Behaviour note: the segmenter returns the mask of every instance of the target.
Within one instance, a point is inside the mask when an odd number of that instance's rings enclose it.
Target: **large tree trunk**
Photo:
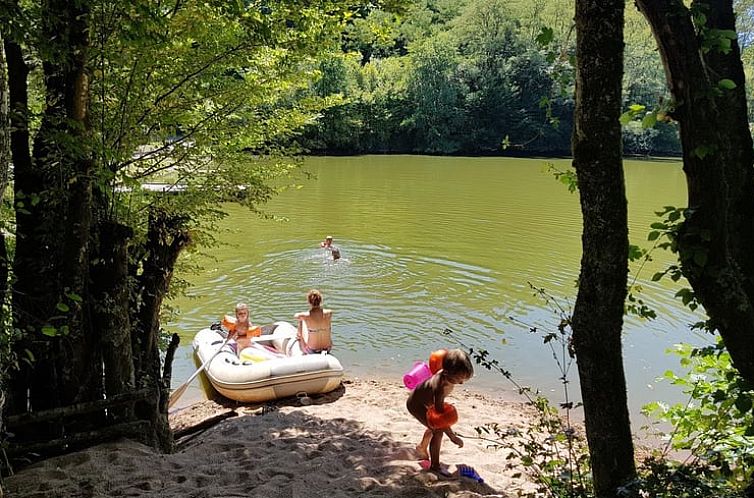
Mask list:
[[[586,434],[590,452],[595,493],[599,498],[619,496],[618,489],[636,476],[623,366],[621,336],[627,281],[628,238],[627,209],[622,162],[622,143],[619,119],[622,97],[624,0],[577,0],[575,17],[577,34],[576,96],[573,138],[573,163],[577,173],[583,222],[581,270],[578,293],[573,316],[573,336],[585,413]]]
[[[675,108],[671,115],[680,125],[684,169],[688,186],[688,210],[677,240],[682,270],[711,319],[712,325],[718,329],[735,366],[744,378],[754,384],[754,230],[754,176],[751,134],[748,125],[744,75],[739,46],[735,37],[727,39],[729,50],[724,50],[715,40],[720,33],[735,32],[735,20],[732,1],[693,2],[706,16],[706,26],[694,26],[690,10],[679,0],[637,0],[636,4],[649,22],[659,47]]]
[[[176,261],[181,251],[191,240],[190,233],[186,225],[188,218],[170,214],[159,208],[153,208],[150,214],[145,258],[142,262],[143,271],[139,277],[140,290],[139,305],[134,307],[138,312],[135,321],[138,325],[138,334],[134,334],[134,351],[140,352],[136,358],[137,373],[142,383],[140,387],[156,387],[161,395],[155,404],[151,401],[137,406],[137,415],[141,418],[150,420],[154,431],[154,439],[151,443],[166,450],[172,449],[172,436],[167,419],[167,405],[169,394],[169,386],[163,383],[163,377],[160,373],[160,354],[159,350],[160,324],[159,316],[162,303],[169,289]]]
[[[10,141],[10,125],[8,87],[7,69],[2,39],[0,37],[0,199],[3,199],[8,183],[11,160]],[[6,302],[8,291],[9,263],[5,237],[6,227],[2,226],[0,232],[0,334],[5,334],[5,313],[7,309]]]
[[[4,197],[5,191],[7,186],[10,163],[10,127],[7,69],[2,39],[0,37],[0,200]],[[6,301],[8,293],[9,264],[5,238],[5,227],[1,227],[0,234],[0,334],[6,334],[5,326],[6,320],[5,312],[8,308]],[[5,392],[5,382],[0,382],[0,433],[5,434],[4,419],[4,410],[6,397]],[[4,496],[2,482],[0,482],[0,497]],[[0,368],[0,373],[5,374],[6,368]]]
[[[92,279],[91,290],[92,305],[91,309],[92,321],[96,323],[102,337],[102,350],[105,392],[108,398],[133,390],[136,386],[133,359],[130,312],[130,292],[132,288],[129,281],[128,246],[133,234],[131,229],[115,222],[101,222],[98,227],[98,240],[96,256],[91,270]],[[133,415],[127,408],[110,410],[109,414],[115,419],[128,418]]]
[[[35,141],[35,158],[43,169],[49,174],[47,187],[56,185],[56,175],[60,182],[52,191],[59,197],[59,218],[62,222],[56,263],[58,299],[69,309],[62,315],[68,329],[63,340],[62,355],[57,358],[61,376],[61,400],[65,405],[96,397],[101,390],[101,360],[99,354],[99,335],[93,333],[87,307],[71,296],[87,297],[89,276],[89,245],[91,222],[92,198],[91,187],[93,172],[89,118],[89,76],[87,70],[89,39],[89,7],[87,1],[47,0],[42,4],[49,14],[42,29],[51,41],[52,58],[42,63],[45,71],[47,108],[40,131]],[[70,143],[61,143],[62,133]]]
[[[160,374],[159,311],[167,293],[177,256],[190,239],[185,218],[155,210],[151,217],[147,242],[140,244],[141,258],[130,260],[129,247],[132,231],[113,220],[107,191],[93,185],[98,173],[89,121],[89,66],[90,0],[41,0],[38,7],[43,13],[38,24],[26,26],[19,18],[18,38],[5,38],[11,107],[10,145],[14,162],[17,248],[14,261],[13,314],[14,326],[24,332],[15,349],[23,358],[30,351],[34,358],[12,374],[9,391],[10,413],[22,414],[90,402],[106,402],[145,386],[153,395],[122,407],[92,410],[66,421],[42,419],[42,427],[26,426],[16,432],[14,443],[39,443],[40,439],[57,439],[114,422],[128,424],[135,419],[147,422],[149,430],[142,435],[144,442],[169,450],[173,441],[167,421],[168,387]],[[29,128],[28,70],[19,40],[31,44],[43,67],[45,104],[31,150]]]
[[[24,375],[19,375],[19,391],[13,405],[25,411],[23,382],[28,389],[30,409],[39,410],[101,396],[101,360],[98,347],[99,337],[92,332],[87,309],[83,304],[88,292],[89,242],[91,222],[91,184],[93,176],[88,119],[88,77],[86,69],[88,48],[89,18],[87,1],[48,0],[41,3],[46,14],[40,29],[41,39],[50,41],[40,51],[44,56],[45,109],[34,142],[33,155],[29,154],[29,139],[27,121],[26,69],[20,47],[11,41],[6,43],[8,58],[14,126],[11,141],[14,159],[17,242],[14,264],[14,322],[27,338],[19,344],[19,352],[29,348],[36,359]]]
[[[20,413],[26,410],[29,402],[29,391],[33,383],[51,383],[55,375],[51,363],[47,361],[49,344],[39,333],[44,322],[41,315],[45,296],[52,294],[52,281],[37,276],[47,274],[46,267],[49,260],[45,246],[40,242],[35,220],[39,217],[39,204],[30,202],[42,187],[42,180],[32,166],[28,120],[28,103],[27,80],[28,72],[21,46],[7,37],[4,42],[8,71],[10,118],[10,144],[14,167],[14,204],[16,208],[16,250],[13,264],[16,281],[13,285],[12,308],[17,311],[14,315],[14,326],[25,332],[23,339],[15,346],[20,355],[27,349],[40,363],[37,369],[46,368],[45,372],[34,373],[34,367],[22,362],[21,370],[12,377],[9,387],[9,413]],[[45,399],[41,397],[37,400],[39,408],[55,406],[56,395]]]

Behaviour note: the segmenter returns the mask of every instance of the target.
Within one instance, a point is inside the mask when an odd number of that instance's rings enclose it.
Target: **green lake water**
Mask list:
[[[570,160],[406,156],[310,157],[304,165],[315,177],[273,199],[264,209],[289,221],[264,220],[242,208],[230,207],[221,237],[229,244],[211,251],[213,257],[189,255],[182,260],[206,268],[196,275],[180,275],[191,282],[190,296],[171,302],[181,311],[165,329],[181,334],[182,342],[174,363],[173,385],[181,384],[195,369],[190,342],[195,333],[232,310],[236,301],[248,302],[254,324],[293,319],[294,312],[306,310],[305,293],[313,287],[323,291],[326,307],[333,309],[334,352],[350,375],[394,378],[396,384],[416,360],[427,359],[431,350],[455,344],[441,333],[448,326],[465,345],[486,350],[521,384],[537,387],[556,401],[562,401],[558,369],[540,334],[532,334],[516,320],[539,327],[539,331],[554,331],[558,320],[534,294],[527,282],[544,288],[567,308],[574,303],[580,256],[581,221],[578,197],[544,170],[548,161],[562,170],[570,166]],[[629,316],[625,323],[624,352],[632,414],[650,400],[681,401],[682,394],[655,379],[668,369],[678,369],[677,359],[664,351],[678,341],[701,343],[709,340],[689,332],[688,324],[698,320],[673,296],[681,284],[649,281],[653,273],[671,261],[671,255],[659,251],[641,273],[642,297],[659,315],[650,323]],[[631,242],[643,246],[655,213],[666,205],[685,206],[685,180],[678,162],[625,161]],[[500,375],[479,368],[469,387],[512,394],[513,386]],[[344,257],[336,262],[325,260],[319,241],[332,234]],[[579,400],[575,365],[571,366],[571,396]],[[185,401],[202,397],[197,381]]]

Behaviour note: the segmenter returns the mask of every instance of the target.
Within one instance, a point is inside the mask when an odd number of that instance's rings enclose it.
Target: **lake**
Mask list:
[[[165,328],[182,336],[174,364],[173,383],[177,387],[196,369],[190,345],[193,335],[226,313],[231,314],[236,301],[248,302],[253,323],[263,324],[279,320],[292,321],[295,312],[306,310],[305,293],[313,287],[322,290],[325,306],[334,310],[334,352],[351,376],[393,377],[397,384],[415,360],[426,360],[432,350],[456,344],[442,333],[446,327],[455,331],[453,337],[469,347],[486,350],[521,384],[538,388],[555,402],[563,401],[558,369],[550,348],[542,342],[542,333],[556,330],[558,318],[528,285],[543,288],[568,311],[575,299],[580,257],[581,218],[577,193],[571,194],[544,166],[549,163],[564,171],[571,160],[405,156],[309,157],[303,167],[315,176],[302,182],[302,188],[287,190],[263,208],[286,221],[265,220],[242,208],[230,205],[219,236],[227,244],[203,254],[184,254],[182,264],[203,266],[201,273],[178,275],[192,283],[188,296],[170,302],[180,311]],[[690,332],[687,325],[699,320],[673,296],[682,283],[651,282],[651,275],[673,260],[670,253],[656,252],[639,274],[643,300],[659,314],[652,322],[628,316],[625,324],[624,353],[630,405],[636,429],[639,406],[651,400],[682,401],[685,396],[656,378],[668,369],[679,370],[677,358],[664,354],[676,342],[709,343],[710,339]],[[650,224],[664,205],[685,206],[686,185],[679,161],[625,161],[631,243],[645,247]],[[499,374],[479,368],[469,387],[506,394],[514,391],[512,384]],[[318,243],[331,234],[344,257],[336,262],[326,260]],[[580,400],[575,363],[570,370],[572,399]],[[202,397],[198,381],[181,403]],[[532,334],[523,324],[538,327],[539,334]],[[639,265],[632,263],[632,278]]]

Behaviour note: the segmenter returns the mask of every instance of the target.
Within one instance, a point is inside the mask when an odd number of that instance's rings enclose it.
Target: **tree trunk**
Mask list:
[[[104,222],[99,225],[98,251],[91,270],[92,279],[91,294],[93,305],[90,312],[102,339],[102,349],[105,384],[105,394],[110,398],[135,388],[129,300],[130,291],[128,269],[128,244],[133,235],[131,228],[112,222]],[[131,414],[126,410],[111,410],[110,415],[115,418],[128,418]]]
[[[133,349],[139,352],[137,374],[141,379],[142,387],[158,386],[160,398],[156,405],[151,402],[137,406],[137,415],[141,418],[151,419],[156,439],[152,442],[166,451],[172,449],[172,436],[167,419],[167,405],[169,394],[169,387],[162,382],[159,347],[160,325],[159,314],[163,300],[167,294],[177,258],[184,247],[190,243],[190,234],[185,225],[188,220],[184,217],[172,215],[158,208],[154,208],[150,214],[146,250],[147,257],[143,262],[143,271],[139,278],[141,292],[137,323],[139,334],[135,336],[137,346]]]
[[[94,144],[89,121],[89,35],[91,31],[90,0],[43,0],[39,2],[40,22],[28,25],[18,19],[19,30],[4,40],[8,65],[11,130],[10,143],[14,167],[14,201],[16,209],[16,245],[12,305],[14,326],[22,331],[22,339],[14,346],[21,357],[30,352],[34,358],[11,376],[8,411],[15,415],[117,398],[121,393],[145,387],[155,394],[148,399],[135,402],[133,407],[90,411],[66,425],[65,431],[89,430],[114,421],[127,424],[138,418],[150,428],[143,436],[143,442],[168,450],[173,446],[167,416],[169,370],[160,376],[159,312],[170,283],[176,259],[190,239],[185,219],[156,210],[152,214],[146,242],[137,247],[144,257],[131,261],[129,252],[130,230],[110,218],[108,193],[93,184],[101,166],[95,163]],[[21,46],[32,42],[32,52],[42,61],[45,105],[31,151],[29,128],[28,69]],[[16,442],[63,437],[58,421],[44,421],[32,430],[22,426],[16,434]],[[14,14],[23,17],[23,8]]]
[[[101,396],[101,358],[99,354],[99,335],[93,334],[84,302],[88,291],[89,242],[91,223],[91,186],[93,167],[91,159],[88,117],[88,76],[86,70],[88,47],[89,18],[87,2],[68,2],[64,0],[48,0],[41,3],[46,14],[40,27],[41,39],[49,41],[42,48],[46,104],[31,156],[27,123],[28,103],[26,84],[27,71],[19,45],[6,41],[14,125],[11,141],[14,161],[17,243],[14,264],[14,324],[25,333],[25,340],[19,344],[19,352],[28,349],[34,354],[34,361],[18,379],[17,405],[22,411],[27,409],[24,389],[29,390],[29,408],[36,410],[69,404]]]
[[[691,12],[681,1],[637,0],[636,4],[649,22],[658,44],[675,107],[671,115],[680,125],[684,168],[688,186],[688,210],[677,239],[681,267],[714,326],[720,333],[734,365],[745,379],[754,385],[754,259],[751,249],[754,245],[754,177],[751,133],[748,126],[744,73],[737,38],[731,37],[729,51],[719,45],[719,33],[735,32],[735,20],[732,1],[693,2],[705,13],[706,23],[703,27],[693,25]]]
[[[22,356],[28,350],[38,362],[36,374],[34,367],[24,362],[9,383],[8,413],[20,413],[27,410],[27,405],[31,402],[29,392],[34,383],[53,383],[54,371],[52,363],[48,361],[49,341],[44,340],[39,332],[43,323],[41,312],[45,309],[45,297],[52,294],[52,281],[38,276],[47,274],[48,254],[38,232],[39,204],[28,201],[42,188],[42,179],[33,168],[30,150],[30,136],[28,126],[28,102],[27,81],[28,71],[20,45],[10,39],[5,39],[4,44],[8,69],[9,104],[10,110],[10,144],[14,168],[14,204],[16,208],[16,247],[13,265],[16,279],[12,292],[13,326],[25,332],[23,339],[15,345],[16,352]],[[44,408],[55,406],[57,398],[54,394],[46,398],[40,397],[32,403],[35,407]]]
[[[10,140],[10,125],[7,68],[2,40],[0,37],[0,199],[4,199],[5,192],[8,184],[9,173],[11,161]],[[5,325],[7,323],[5,313],[8,308],[6,301],[8,294],[9,263],[5,237],[6,227],[2,226],[0,232],[0,334],[6,334]],[[5,373],[5,369],[0,368],[0,372]],[[3,384],[0,389],[5,389]],[[0,391],[0,396],[4,395]]]
[[[57,196],[60,210],[57,214],[63,222],[56,263],[58,302],[62,302],[69,310],[62,315],[68,329],[63,340],[62,356],[58,358],[61,375],[61,400],[65,405],[97,397],[101,391],[101,380],[99,334],[93,333],[86,306],[70,295],[86,296],[89,277],[89,243],[91,224],[92,197],[91,186],[93,171],[89,117],[89,76],[87,70],[89,42],[89,7],[87,1],[46,0],[43,4],[48,13],[43,24],[43,31],[50,39],[52,54],[44,63],[47,107],[40,131],[35,141],[35,158],[43,169],[49,173],[47,187],[58,185],[51,191]],[[72,143],[59,142],[61,133]]]
[[[573,163],[577,173],[583,222],[581,270],[578,293],[573,316],[573,340],[578,365],[585,416],[586,435],[590,451],[595,494],[598,498],[619,496],[618,489],[636,476],[623,365],[621,338],[627,278],[628,238],[625,186],[622,165],[622,145],[620,119],[622,97],[624,1],[620,0],[577,0],[575,17],[577,34],[576,100],[574,113],[573,150]]]

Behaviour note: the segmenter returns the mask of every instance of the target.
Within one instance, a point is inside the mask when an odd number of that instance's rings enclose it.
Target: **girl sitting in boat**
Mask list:
[[[238,303],[235,308],[235,318],[226,315],[223,320],[222,325],[229,331],[232,339],[235,339],[236,351],[240,351],[245,348],[251,346],[251,337],[255,337],[261,335],[261,328],[252,324],[250,319],[248,306],[244,303]]]
[[[310,306],[309,311],[297,313],[293,316],[298,320],[297,334],[298,344],[301,351],[306,354],[319,353],[323,351],[329,352],[332,348],[331,327],[332,310],[326,309],[322,309],[322,295],[319,290],[314,289],[307,292],[307,300]]]

